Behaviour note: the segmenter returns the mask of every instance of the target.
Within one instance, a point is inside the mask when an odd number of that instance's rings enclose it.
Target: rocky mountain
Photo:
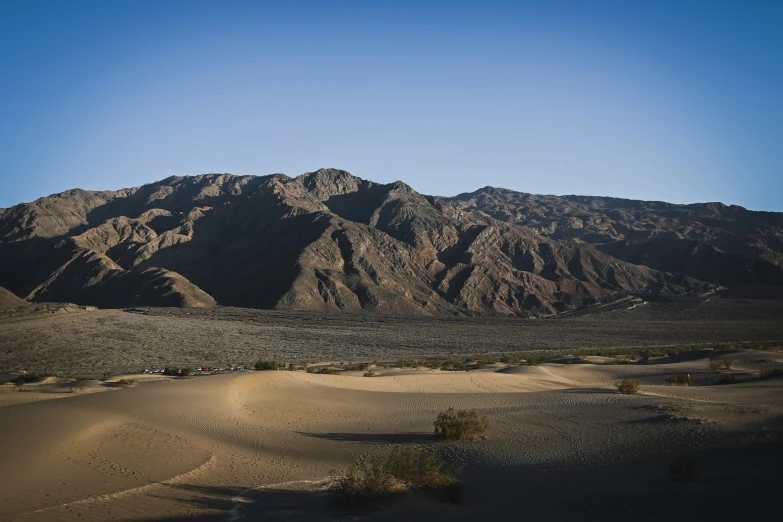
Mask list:
[[[548,238],[580,245],[589,245],[617,259],[663,271],[684,274],[697,279],[731,287],[783,285],[783,213],[750,211],[742,207],[713,203],[679,205],[661,202],[582,196],[542,196],[489,187],[443,200],[447,203],[466,211],[527,227]]]
[[[0,211],[0,284],[30,301],[65,301],[106,307],[136,305],[195,306],[225,305],[262,308],[369,311],[436,314],[491,313],[525,316],[557,313],[633,294],[695,294],[714,291],[715,286],[675,270],[665,270],[612,257],[601,241],[598,248],[547,229],[470,203],[470,197],[447,199],[421,195],[403,183],[377,184],[334,169],[324,169],[292,178],[282,175],[257,177],[220,174],[170,178],[137,188],[98,192],[72,190]]]

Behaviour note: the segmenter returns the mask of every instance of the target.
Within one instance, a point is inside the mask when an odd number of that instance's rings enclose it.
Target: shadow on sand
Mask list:
[[[323,439],[338,442],[356,442],[372,444],[416,444],[432,442],[436,440],[434,433],[391,433],[389,434],[357,433],[315,432],[296,432],[300,435],[312,438]]]

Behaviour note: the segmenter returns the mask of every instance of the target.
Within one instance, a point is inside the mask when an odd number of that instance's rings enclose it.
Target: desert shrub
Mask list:
[[[318,369],[315,373],[320,374],[335,375],[339,374],[341,370],[337,368],[329,367],[323,367]]]
[[[163,375],[172,376],[179,376],[181,371],[177,368],[170,367],[166,367],[165,369],[164,367]]]
[[[666,354],[671,357],[679,354],[679,349],[678,349],[674,347],[670,347],[666,349]]]
[[[484,436],[489,426],[489,422],[487,418],[478,414],[477,410],[457,410],[452,407],[447,410],[439,413],[434,423],[435,430],[435,434],[443,439],[452,441],[465,440],[475,440]]]
[[[373,377],[376,375],[374,371],[372,370],[370,370],[363,374],[363,377]]]
[[[500,357],[500,361],[504,363],[514,363],[518,362],[518,357],[516,357],[512,355],[507,355],[505,354]]]
[[[180,370],[180,375],[183,376],[192,376],[194,373],[194,369],[191,367],[187,367]]]
[[[732,367],[733,361],[730,359],[723,359],[725,360],[721,361],[722,364],[725,369],[730,370]]]
[[[295,367],[294,363],[289,363],[288,368],[289,371],[295,371],[296,369],[296,365]]]
[[[722,363],[719,361],[710,361],[708,364],[709,369],[714,373],[719,373],[720,367],[721,369]]]
[[[679,375],[668,378],[665,381],[667,385],[689,386],[693,383],[689,374],[679,374]]]
[[[276,361],[257,360],[254,365],[254,369],[258,371],[268,371],[279,370],[280,364]]]
[[[528,365],[532,366],[537,364],[541,362],[544,358],[542,355],[536,355],[527,355],[525,358]]]
[[[717,385],[722,385],[735,384],[738,382],[736,378],[733,374],[725,373],[720,376],[720,377],[716,382]]]
[[[309,366],[305,366],[305,369],[307,373],[314,373],[316,372],[315,368]]]
[[[671,481],[687,481],[695,479],[696,475],[697,462],[691,458],[683,456],[668,466],[668,475]]]
[[[117,380],[115,384],[118,386],[129,386],[135,383],[137,379],[133,379],[124,378]]]
[[[477,361],[473,367],[473,369],[483,369],[487,368],[487,363],[484,361],[480,361],[482,360],[478,361]]]
[[[614,385],[621,394],[634,394],[638,393],[640,384],[638,380],[634,379],[624,379]]]
[[[333,490],[337,500],[348,503],[362,503],[375,500],[412,488],[422,488],[426,489],[445,488],[456,484],[458,469],[435,455],[418,451],[407,447],[392,450],[384,454],[373,456],[359,461],[349,468],[338,480]]]

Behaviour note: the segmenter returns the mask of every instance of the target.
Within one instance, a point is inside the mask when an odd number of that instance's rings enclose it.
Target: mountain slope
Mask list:
[[[490,187],[486,188],[442,200],[461,209],[528,227],[549,238],[592,245],[618,259],[664,271],[686,274],[695,278],[723,285],[783,285],[783,213],[749,211],[741,207],[712,203],[684,205],[623,199],[582,196],[541,196]]]
[[[294,178],[278,175],[260,177],[219,174],[170,178],[137,188],[99,192],[74,190],[13,207],[0,214],[0,285],[36,300],[61,300],[103,306],[138,304],[193,306],[227,305],[264,308],[372,311],[409,314],[500,313],[514,315],[539,315],[561,312],[630,293],[700,293],[713,287],[696,279],[619,260],[588,245],[572,245],[541,236],[529,228],[498,220],[484,212],[471,213],[444,200],[419,194],[403,183],[377,184],[334,169],[323,169]]]
[[[10,308],[26,304],[26,302],[4,288],[0,287],[0,309],[6,308]]]

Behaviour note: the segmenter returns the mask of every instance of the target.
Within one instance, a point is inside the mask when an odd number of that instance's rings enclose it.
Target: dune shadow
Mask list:
[[[202,522],[233,521],[297,521],[344,520],[348,513],[333,501],[328,489],[318,488],[303,480],[300,484],[294,483],[281,487],[244,488],[240,487],[220,487],[186,484],[167,485],[168,493],[156,494],[157,498],[174,501],[192,510],[214,512],[196,515],[192,513],[166,516],[153,516],[137,519],[133,522],[162,521],[169,522],[190,521]]]
[[[339,442],[358,442],[374,444],[408,444],[432,442],[436,440],[434,433],[405,433],[387,434],[365,433],[348,433],[326,432],[296,432],[299,434],[308,437],[329,440]]]
[[[567,394],[588,395],[614,395],[617,393],[615,389],[601,388],[567,388],[556,391]]]

